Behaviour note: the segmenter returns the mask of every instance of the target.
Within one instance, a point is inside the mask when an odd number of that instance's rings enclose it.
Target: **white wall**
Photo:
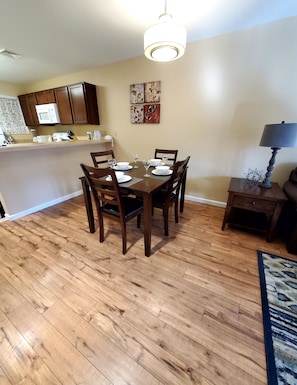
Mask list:
[[[155,147],[179,148],[179,159],[191,155],[188,175],[187,194],[199,198],[221,202],[226,202],[228,185],[231,176],[243,177],[249,168],[265,171],[271,154],[270,149],[259,147],[259,143],[265,123],[297,122],[296,96],[297,84],[296,70],[297,66],[297,17],[189,44],[184,57],[173,63],[157,63],[149,61],[143,56],[133,59],[30,85],[24,91],[29,92],[73,83],[79,81],[86,81],[97,85],[101,125],[99,129],[114,136],[116,140],[115,150],[119,160],[131,159],[132,153],[137,151],[141,158],[152,157]],[[161,108],[161,123],[154,125],[131,125],[129,113],[129,84],[156,81],[162,81]],[[278,182],[282,185],[289,175],[290,170],[297,165],[297,148],[283,149],[279,152],[272,180]]]

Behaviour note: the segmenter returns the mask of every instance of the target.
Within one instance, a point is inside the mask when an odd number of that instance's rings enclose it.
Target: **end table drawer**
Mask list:
[[[275,208],[276,204],[276,202],[267,200],[258,199],[253,197],[248,197],[235,195],[233,203],[233,207],[236,207],[245,209],[258,212],[263,212],[268,214],[272,214]]]

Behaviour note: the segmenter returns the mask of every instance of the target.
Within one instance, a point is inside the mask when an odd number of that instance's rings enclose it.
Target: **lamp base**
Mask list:
[[[272,188],[272,186],[269,180],[265,181],[265,179],[263,182],[259,183],[258,187],[259,185],[259,187],[268,189]]]

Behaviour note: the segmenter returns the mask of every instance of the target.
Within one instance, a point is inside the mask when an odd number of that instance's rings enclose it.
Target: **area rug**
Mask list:
[[[264,332],[268,385],[297,385],[297,262],[264,252],[257,250],[262,303]]]

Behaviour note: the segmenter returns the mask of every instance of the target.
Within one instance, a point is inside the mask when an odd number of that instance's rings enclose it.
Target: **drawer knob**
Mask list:
[[[253,200],[252,205],[255,205],[257,203],[254,201]]]

